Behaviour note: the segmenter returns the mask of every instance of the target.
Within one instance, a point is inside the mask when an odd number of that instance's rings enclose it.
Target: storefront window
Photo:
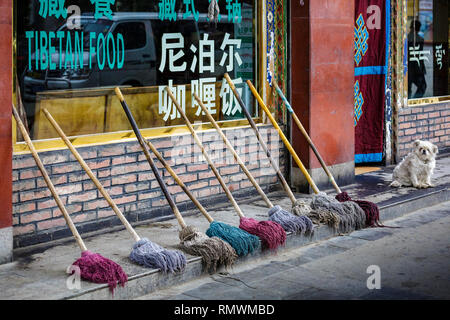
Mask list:
[[[127,120],[113,89],[120,85],[139,126],[143,128],[171,127],[185,124],[164,89],[168,85],[192,122],[209,122],[191,95],[195,92],[218,121],[232,121],[244,118],[241,108],[222,75],[228,71],[251,114],[257,116],[256,104],[245,81],[249,79],[256,85],[255,78],[257,74],[256,25],[257,9],[255,0],[218,0],[219,11],[208,17],[209,1],[189,0],[126,0],[28,0],[14,2],[16,51],[15,56],[16,79],[19,85],[17,106],[22,106],[31,137],[36,140],[58,137],[40,109],[47,108],[68,136],[77,136],[131,130]]]
[[[448,0],[408,0],[408,96],[410,99],[445,96],[449,94],[449,12],[450,8]]]

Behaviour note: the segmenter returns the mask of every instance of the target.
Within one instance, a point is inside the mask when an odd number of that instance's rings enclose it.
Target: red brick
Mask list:
[[[192,184],[189,185],[188,189],[191,190],[200,189],[208,186],[209,185],[208,181],[205,181],[199,180],[199,182]]]
[[[35,202],[27,202],[29,203],[25,203],[15,204],[13,207],[13,214],[19,214],[36,210],[36,206]]]
[[[98,157],[105,157],[121,155],[125,154],[125,150],[124,145],[120,144],[121,145],[111,145],[105,146],[102,150],[98,150]]]
[[[22,180],[38,177],[42,176],[39,170],[40,169],[29,169],[27,170],[21,170],[19,173],[19,179]]]
[[[45,155],[41,156],[41,159],[44,165],[50,164],[54,164],[58,163],[67,162],[69,161],[69,155],[68,153],[62,154],[64,153],[59,153],[55,154]]]
[[[414,128],[406,130],[405,131],[405,135],[410,135],[415,134],[417,130]]]
[[[29,157],[25,158],[23,157],[19,159],[13,159],[13,160],[12,164],[13,170],[27,168],[36,166],[36,163],[33,157],[30,155]]]
[[[221,167],[219,171],[222,176],[225,175],[236,173],[240,171],[240,167],[237,165],[233,166],[231,166],[222,168]]]
[[[136,174],[127,174],[129,175],[124,175],[112,178],[112,185],[123,184],[132,183],[137,181],[137,179]]]
[[[23,180],[17,181],[12,184],[12,188],[13,192],[29,190],[34,189],[36,186],[35,180],[33,179],[26,179],[28,180]]]
[[[82,170],[82,168],[78,162],[76,163],[67,164],[53,166],[52,169],[52,174],[63,174],[65,173],[78,171]]]
[[[48,200],[42,201],[37,203],[37,209],[40,210],[50,208],[58,206],[53,198]],[[64,200],[62,200],[63,202],[64,204]]]
[[[50,178],[54,186],[61,184],[67,183],[67,176],[63,175],[59,175],[61,176],[51,176]],[[47,187],[47,185],[44,179],[45,178],[37,178],[36,183],[36,187],[39,188],[43,187]]]
[[[74,195],[69,195],[67,203],[70,204],[71,204],[75,202],[83,202],[96,199],[97,197],[97,191],[95,190],[91,190],[93,191],[89,191]]]
[[[138,193],[137,195],[138,203],[142,200],[151,199],[155,198],[161,195],[157,192],[149,192],[147,193]]]
[[[122,186],[118,185],[120,186],[106,187],[105,188],[107,192],[110,196],[120,195],[123,194],[123,186]]]
[[[175,194],[183,192],[181,188],[177,185],[171,185],[173,186],[168,186],[167,188],[170,194],[171,195],[175,195]]]
[[[69,214],[70,215],[74,213],[78,213],[78,212],[82,211],[83,205],[84,204],[78,203],[77,204],[67,205],[65,207],[67,211]],[[54,218],[62,216],[62,214],[61,210],[57,207],[52,210],[52,217]]]
[[[438,117],[440,116],[440,112],[433,112],[428,114],[429,118],[433,118]]]
[[[94,210],[98,208],[104,208],[109,206],[107,201],[103,199],[98,199],[100,200],[97,200],[86,202],[83,203],[83,210],[85,211]]]
[[[24,215],[26,214],[20,216],[20,223],[22,224],[26,224],[31,222],[40,221],[46,220],[51,218],[52,217],[51,210],[44,210],[46,211],[41,211],[29,214]]]
[[[97,218],[103,218],[113,216],[115,215],[115,213],[111,208],[107,208],[107,209],[98,210],[97,214]]]
[[[70,183],[77,182],[84,180],[86,180],[90,179],[88,175],[83,171],[84,172],[71,173],[68,175],[68,179]]]
[[[203,171],[208,169],[208,164],[206,163],[204,164],[188,165],[187,166],[187,171],[190,172]]]
[[[40,230],[44,230],[62,226],[66,225],[64,218],[60,218],[56,219],[52,219],[40,222],[37,223],[37,229]]]
[[[185,194],[187,193],[183,193],[175,196],[175,201],[176,203],[183,202],[191,199]]]
[[[115,201],[116,205],[125,203],[134,202],[136,201],[136,195],[128,195],[130,196],[126,196],[118,198],[114,198],[114,203]]]
[[[110,173],[110,168],[102,170],[98,170],[97,173],[97,177],[100,178],[105,178],[110,176],[111,172]]]
[[[42,190],[40,191],[31,191],[21,192],[19,193],[19,197],[21,202],[32,200],[40,199],[42,198],[46,198],[51,196],[51,194],[49,190]]]
[[[165,198],[163,199],[159,199],[152,201],[152,207],[158,207],[165,206],[169,206],[169,205],[166,199]]]
[[[76,193],[82,191],[82,184],[80,183],[76,183],[78,184],[72,184],[61,186],[59,186],[55,187],[58,194],[61,195],[71,194]]]
[[[136,156],[134,155],[126,155],[124,156],[116,157],[112,159],[112,164],[113,166],[121,164],[136,162]]]
[[[104,159],[106,160],[98,161],[91,161],[87,162],[88,166],[91,170],[95,170],[100,168],[109,167],[110,165],[110,159]]]
[[[13,231],[13,236],[17,236],[25,234],[33,233],[35,230],[35,225],[33,224],[27,224],[29,225],[21,226],[14,226]]]
[[[97,158],[97,152],[96,148],[88,147],[87,147],[79,150],[78,151],[81,156],[84,160],[93,158]]]
[[[94,213],[84,213],[82,214],[78,214],[73,217],[73,221],[74,223],[78,223],[87,221],[91,220],[96,219],[96,214]]]

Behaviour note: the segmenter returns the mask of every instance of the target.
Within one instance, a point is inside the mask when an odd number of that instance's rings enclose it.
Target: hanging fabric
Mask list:
[[[355,137],[355,163],[381,162],[383,158],[383,138],[386,79],[388,67],[388,57],[390,26],[390,0],[355,0],[355,12],[354,41],[355,45],[354,56],[355,75],[354,90],[354,115]]]

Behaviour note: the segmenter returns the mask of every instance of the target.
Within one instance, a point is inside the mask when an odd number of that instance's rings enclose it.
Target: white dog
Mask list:
[[[389,185],[393,187],[411,186],[418,188],[422,188],[435,187],[431,182],[431,176],[435,167],[435,157],[438,152],[438,147],[430,142],[426,141],[416,140],[413,144],[414,148],[395,168],[393,172],[393,182]]]

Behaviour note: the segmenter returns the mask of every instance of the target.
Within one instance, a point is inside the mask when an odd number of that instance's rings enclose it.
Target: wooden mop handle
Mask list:
[[[104,197],[110,206],[126,228],[132,235],[137,242],[140,238],[131,226],[115,203],[96,177],[91,170],[79,153],[72,144],[56,121],[49,112],[46,108],[41,109],[53,127],[69,149],[79,163],[95,185]]]
[[[263,199],[270,208],[274,207],[272,203],[265,194],[257,182],[251,174],[240,157],[235,150],[228,139],[225,135],[203,103],[197,95],[198,94],[194,93],[194,97],[197,101],[200,106],[207,116],[209,120],[213,125],[219,134],[229,150],[231,151],[235,159],[254,186]]]
[[[177,220],[182,228],[186,228],[186,225],[172,197],[169,192],[165,183],[162,179],[157,169],[151,156],[147,145],[144,140],[127,104],[119,87],[115,87],[115,92],[123,108],[130,123],[139,143],[141,146],[145,155],[158,182]]]
[[[202,205],[189,190],[183,182],[165,160],[159,152],[150,141],[146,140],[147,145],[148,145],[151,150],[166,169],[171,175],[177,183],[194,203],[200,211],[210,223],[214,221],[213,219]]]
[[[66,222],[82,252],[87,251],[87,248],[84,243],[68,213],[53,184],[50,178],[33,145],[27,131],[24,126],[14,106],[13,105],[12,109],[14,117],[23,136],[26,143],[29,148],[36,163],[43,177],[55,200],[58,206],[61,211]]]
[[[302,133],[315,154],[321,165],[338,194],[342,192],[341,191],[335,180],[333,176],[327,167],[323,159],[316,148],[310,137],[303,126],[299,119],[295,113],[287,99],[275,81],[273,83],[277,92],[284,102],[287,109],[292,116],[299,129]]]
[[[262,100],[258,93],[253,85],[250,80],[247,80],[247,83],[262,108],[270,120],[272,124],[278,132],[283,141],[286,146],[299,167],[310,185],[315,193],[319,193],[319,190],[312,179],[304,166],[293,148],[287,139],[282,131]]]
[[[229,76],[228,73],[225,73],[224,76],[233,92],[239,103],[246,117],[257,137],[260,143],[270,162],[286,192],[287,192],[290,199],[293,204],[297,201],[292,191],[272,156],[258,129],[251,116],[246,108],[244,103],[241,98]]]
[[[230,201],[240,217],[244,217],[243,213],[223,180],[219,172],[213,163],[209,156],[205,150],[192,125],[186,115],[183,111],[178,102],[174,96],[170,88],[168,86],[165,88],[177,109],[183,118],[190,131],[202,153],[222,187]]]

